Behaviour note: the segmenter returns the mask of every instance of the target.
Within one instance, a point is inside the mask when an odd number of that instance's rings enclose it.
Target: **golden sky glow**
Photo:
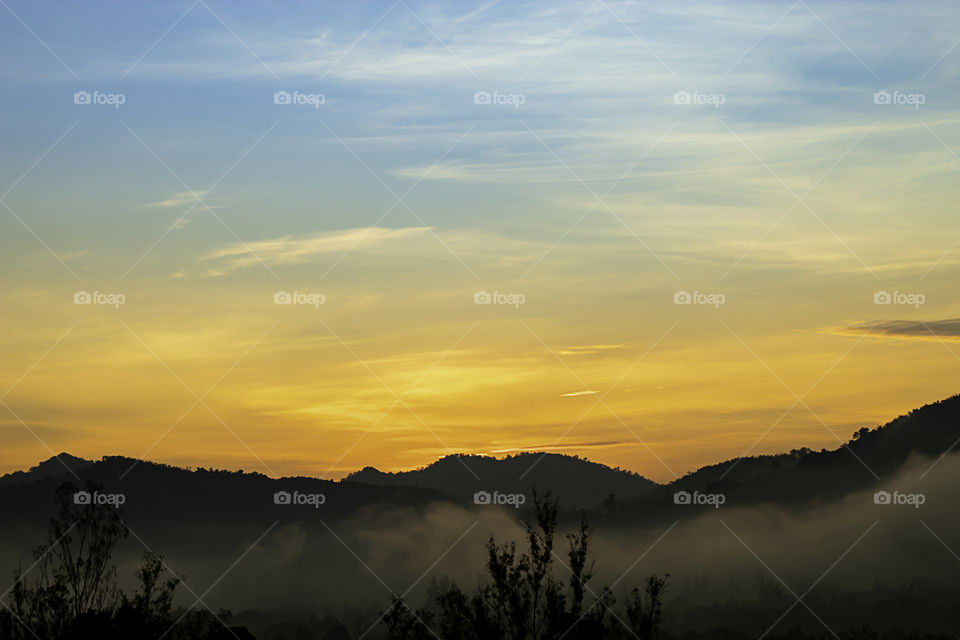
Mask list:
[[[118,454],[178,464],[336,477],[365,466],[407,470],[453,452],[560,451],[631,469],[659,481],[741,454],[839,446],[854,431],[955,393],[960,351],[957,194],[960,140],[956,52],[934,65],[949,39],[935,31],[924,50],[889,51],[890,41],[860,40],[849,7],[827,7],[822,18],[848,39],[859,58],[800,8],[749,51],[781,8],[758,6],[757,17],[728,26],[722,12],[694,16],[621,6],[624,21],[644,23],[653,58],[609,15],[589,13],[579,30],[553,47],[522,40],[523,25],[561,34],[583,9],[516,17],[507,6],[471,17],[478,24],[461,32],[452,6],[424,12],[449,44],[449,51],[408,21],[387,19],[370,39],[347,49],[375,16],[331,37],[313,8],[294,25],[262,26],[246,8],[229,17],[262,60],[223,42],[217,24],[176,31],[117,82],[139,53],[97,40],[95,32],[53,43],[80,83],[12,22],[5,47],[24,66],[1,77],[11,92],[55,95],[43,104],[5,102],[0,290],[0,472],[23,468],[62,450],[88,458]],[[129,93],[122,108],[75,105],[69,96],[85,87]],[[875,102],[875,92],[896,89],[924,94],[923,108]],[[321,107],[274,104],[274,91],[323,92]],[[494,89],[526,98],[520,107],[475,102],[474,93]],[[122,306],[73,303],[79,291],[124,295]],[[718,107],[677,102],[681,91],[725,96]],[[723,304],[674,304],[682,292],[723,296]],[[477,292],[520,297],[523,304],[475,304]],[[881,12],[874,33],[893,32],[904,18]],[[278,292],[294,292],[322,304],[274,304]],[[910,15],[920,27],[941,21],[936,7]],[[144,18],[125,15],[131,33],[152,33]],[[673,45],[696,42],[703,56]],[[879,292],[891,292],[891,305],[874,302]]]

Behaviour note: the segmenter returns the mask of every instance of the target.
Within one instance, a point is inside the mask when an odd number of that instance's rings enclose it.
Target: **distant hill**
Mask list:
[[[27,483],[50,478],[58,478],[70,475],[70,469],[75,473],[95,462],[73,456],[67,453],[61,453],[42,462],[26,471],[17,471],[0,477],[0,487],[4,486]]]
[[[729,596],[724,581],[698,583],[696,550],[712,554],[716,536],[726,534],[717,519],[777,545],[785,540],[775,567],[808,561],[810,551],[797,542],[799,534],[782,528],[816,513],[812,508],[837,505],[853,493],[864,507],[859,514],[873,520],[871,493],[902,471],[911,458],[921,458],[917,476],[951,451],[953,459],[930,472],[940,492],[929,503],[943,506],[922,514],[952,549],[960,545],[949,507],[960,450],[960,395],[912,411],[880,427],[860,429],[848,443],[830,450],[797,449],[783,454],[750,456],[706,466],[663,486],[636,474],[565,455],[528,453],[505,457],[448,456],[415,471],[388,473],[369,467],[336,481],[305,477],[271,478],[262,474],[200,468],[192,470],[114,455],[91,461],[64,453],[0,479],[0,576],[31,564],[31,551],[43,540],[57,489],[66,479],[80,486],[91,481],[102,493],[124,495],[122,517],[131,534],[116,554],[122,575],[133,576],[133,565],[147,547],[158,551],[199,590],[213,584],[223,601],[240,598],[242,612],[230,621],[254,631],[258,637],[317,638],[343,640],[363,632],[380,615],[376,609],[356,609],[366,622],[359,630],[311,608],[315,602],[357,601],[357,593],[387,596],[385,585],[405,587],[451,549],[458,561],[472,556],[482,562],[482,540],[516,534],[520,520],[530,522],[530,499],[522,509],[473,504],[475,491],[529,492],[534,486],[561,499],[560,527],[576,526],[580,507],[589,510],[588,520],[607,545],[597,552],[615,567],[627,540],[655,539],[683,520],[684,542],[658,559],[679,576],[686,566],[686,582],[677,581],[674,593],[718,593],[716,604],[680,612],[719,622],[708,628],[719,630],[739,620],[772,620],[794,602],[783,594],[756,606]],[[932,601],[920,596],[911,587],[877,593],[892,605],[881,611],[893,622],[948,611],[956,590],[936,588]],[[886,528],[886,535],[902,536],[904,553],[914,554],[901,564],[912,581],[913,558],[949,567],[950,557],[925,530],[900,510],[906,529]],[[724,494],[722,509],[674,503],[677,491]],[[843,614],[854,600],[845,598],[816,602],[817,613],[829,606]],[[818,529],[813,539],[838,537],[829,529]],[[853,533],[840,531],[838,554]],[[717,630],[699,637],[729,637]],[[322,629],[323,635],[306,636],[308,629]],[[753,584],[742,573],[739,584]],[[873,605],[862,599],[859,610]],[[835,518],[823,526],[838,526]]]
[[[804,448],[781,454],[739,458],[704,467],[627,503],[626,512],[637,518],[647,518],[658,512],[673,512],[673,495],[676,491],[723,493],[729,506],[746,506],[766,502],[798,507],[835,501],[852,492],[875,486],[882,480],[895,474],[913,455],[933,459],[956,451],[960,444],[960,394],[916,409],[882,426],[860,429],[851,440],[835,449],[816,451]]]
[[[569,507],[588,508],[598,507],[607,496],[612,494],[618,497],[636,497],[648,492],[660,485],[633,472],[613,468],[578,457],[551,453],[522,453],[501,458],[478,455],[449,455],[421,469],[403,472],[383,472],[371,467],[367,467],[346,477],[345,481],[382,486],[401,486],[426,488],[462,495],[471,495],[478,491],[528,494],[534,486],[541,492],[548,491],[564,505]]]
[[[403,487],[385,487],[302,477],[274,479],[259,473],[206,469],[191,470],[119,456],[111,456],[83,464],[68,454],[60,454],[68,466],[77,466],[75,477],[54,457],[25,472],[17,472],[0,478],[0,553],[6,536],[19,536],[18,543],[34,546],[38,532],[45,529],[53,507],[56,490],[65,480],[84,490],[91,481],[104,494],[123,494],[125,518],[134,531],[150,532],[150,544],[179,553],[183,557],[201,558],[222,552],[226,531],[234,539],[256,539],[269,523],[276,521],[280,527],[293,525],[322,530],[321,522],[339,523],[360,512],[380,512],[401,507],[415,513],[437,502],[454,502],[456,498],[438,491]],[[322,507],[277,501],[277,492],[324,496]],[[184,537],[184,531],[190,531],[189,542]]]
[[[911,455],[938,457],[960,443],[960,394],[944,400],[925,405],[872,430],[866,427],[859,430],[850,441],[835,449],[817,452],[804,448],[781,454],[738,458],[707,466],[689,474],[673,484],[704,484],[725,475],[730,482],[748,481],[771,472],[780,471],[796,466],[817,467],[869,467],[881,476],[890,474],[900,468]]]
[[[231,522],[256,526],[265,520],[340,520],[362,510],[402,507],[422,509],[435,502],[449,502],[473,509],[474,492],[523,493],[529,497],[532,488],[551,492],[566,510],[587,509],[616,520],[651,522],[690,513],[690,508],[676,511],[672,495],[679,490],[724,493],[727,507],[769,503],[799,507],[833,502],[852,492],[872,487],[899,471],[912,455],[934,459],[954,450],[960,439],[960,395],[916,409],[882,426],[861,429],[850,442],[831,450],[798,449],[784,454],[744,457],[704,467],[662,486],[635,473],[610,467],[581,458],[551,453],[525,453],[499,458],[478,455],[448,456],[418,470],[390,473],[367,467],[337,482],[306,477],[273,479],[261,474],[202,469],[192,470],[116,456],[90,461],[64,453],[28,469],[0,477],[0,523],[46,523],[55,486],[73,477],[70,472],[128,496],[126,510],[144,525],[176,528],[179,523]],[[323,493],[327,500],[321,509],[284,507],[273,503],[276,491]],[[135,464],[124,480],[119,479]]]

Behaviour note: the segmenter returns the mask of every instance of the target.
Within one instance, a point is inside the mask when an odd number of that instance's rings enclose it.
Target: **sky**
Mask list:
[[[782,2],[685,3],[589,2],[225,2],[111,3],[2,0],[0,23],[0,473],[28,467],[61,451],[88,458],[119,454],[174,464],[337,478],[358,468],[411,469],[448,454],[552,451],[583,456],[666,482],[704,465],[747,454],[837,447],[855,432],[955,393],[960,362],[960,223],[956,210],[960,179],[960,10],[948,3]]]

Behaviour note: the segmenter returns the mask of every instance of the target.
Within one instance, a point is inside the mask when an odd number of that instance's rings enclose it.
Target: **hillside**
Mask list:
[[[850,441],[832,450],[813,451],[804,447],[784,454],[756,456],[729,460],[694,471],[671,483],[629,502],[629,513],[638,518],[672,510],[673,494],[678,491],[724,493],[728,506],[746,506],[766,502],[796,507],[835,501],[852,492],[873,487],[894,474],[913,457],[930,458],[927,468],[933,467],[935,459],[955,451],[960,439],[960,394],[916,409],[881,426],[859,430]]]
[[[411,471],[391,473],[367,467],[346,477],[346,481],[383,486],[402,486],[428,488],[460,495],[471,495],[478,491],[499,491],[503,493],[529,493],[533,487],[542,492],[548,490],[567,507],[590,508],[599,506],[606,497],[612,494],[618,497],[637,497],[660,486],[636,473],[610,467],[578,457],[549,453],[522,453],[502,458],[477,455],[447,456],[425,467]]]
[[[11,485],[27,483],[45,479],[69,476],[71,471],[76,472],[95,463],[63,452],[42,462],[26,471],[17,471],[0,477],[0,487]]]
[[[194,471],[140,460],[129,475],[119,480],[136,460],[115,455],[94,462],[63,453],[29,469],[0,477],[0,498],[5,506],[0,521],[43,522],[55,486],[72,477],[67,466],[83,480],[102,484],[106,491],[121,491],[128,496],[127,509],[153,524],[226,521],[256,523],[275,517],[313,520],[322,517],[336,520],[378,505],[424,508],[434,502],[448,502],[473,508],[473,494],[478,491],[526,494],[528,507],[531,490],[550,491],[566,510],[586,509],[632,520],[652,521],[677,515],[672,495],[679,490],[724,493],[727,506],[747,506],[768,502],[794,507],[833,502],[850,493],[874,487],[897,472],[912,456],[935,459],[953,450],[960,437],[960,395],[912,411],[872,430],[863,427],[850,442],[831,450],[812,451],[802,448],[784,454],[753,456],[706,466],[667,485],[659,485],[640,475],[580,458],[556,454],[525,453],[502,458],[474,455],[448,456],[418,470],[390,473],[368,467],[337,482],[306,477],[273,479],[261,474],[200,469]],[[323,509],[285,509],[273,504],[273,494],[280,490],[322,493],[327,497]],[[615,495],[615,506],[605,499]]]

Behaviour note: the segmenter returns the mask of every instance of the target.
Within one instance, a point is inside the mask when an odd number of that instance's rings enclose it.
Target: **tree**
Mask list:
[[[72,483],[66,482],[56,490],[54,515],[50,520],[46,542],[35,549],[36,578],[30,581],[20,568],[15,571],[11,604],[0,610],[0,640],[84,640],[88,638],[102,640],[167,637],[171,639],[210,640],[251,638],[243,628],[227,628],[222,622],[229,614],[225,612],[215,615],[207,611],[193,611],[174,622],[172,612],[174,594],[181,581],[177,576],[163,580],[164,563],[162,557],[151,552],[144,555],[136,575],[141,586],[131,597],[123,593],[116,584],[116,569],[111,564],[112,554],[121,540],[127,537],[129,530],[124,523],[121,509],[74,497],[82,494]],[[102,489],[88,482],[85,492],[91,497]]]
[[[152,552],[146,552],[142,558],[140,566],[136,573],[140,586],[132,598],[125,596],[116,616],[119,627],[131,632],[136,630],[139,637],[158,637],[169,628],[174,594],[181,581],[179,577],[172,577],[165,580],[161,577],[165,568],[162,557]]]
[[[499,544],[492,536],[487,543],[487,581],[470,597],[455,585],[435,599],[440,608],[436,614],[426,608],[413,611],[396,595],[383,617],[391,640],[418,640],[438,636],[443,640],[542,640],[562,638],[566,640],[617,638],[625,636],[621,617],[614,624],[609,614],[616,602],[611,590],[603,587],[598,593],[589,587],[594,572],[589,557],[591,530],[583,517],[577,530],[567,534],[569,579],[566,584],[554,576],[556,556],[554,550],[558,508],[557,502],[534,492],[534,524],[525,524],[526,550],[520,552],[515,541]],[[651,576],[642,594],[637,589],[628,604],[628,618],[632,620],[629,638],[636,634],[641,640],[652,640],[660,623],[662,608],[661,598],[667,577]]]
[[[117,543],[128,534],[122,521],[119,509],[96,504],[91,500],[78,500],[76,496],[83,495],[74,484],[66,482],[56,490],[54,515],[49,524],[47,542],[37,547],[34,554],[38,579],[35,585],[29,587],[20,568],[14,573],[13,607],[4,613],[12,616],[18,625],[10,625],[8,638],[17,638],[38,635],[45,638],[59,638],[69,636],[77,626],[82,626],[84,619],[98,617],[99,613],[118,604],[120,596],[116,583],[115,567],[110,566],[110,558]],[[94,495],[101,487],[89,482],[86,488],[87,496]]]
[[[632,590],[627,606],[627,615],[633,634],[640,640],[655,640],[662,616],[662,598],[670,573],[661,578],[655,575],[649,576],[642,592],[637,587]]]

